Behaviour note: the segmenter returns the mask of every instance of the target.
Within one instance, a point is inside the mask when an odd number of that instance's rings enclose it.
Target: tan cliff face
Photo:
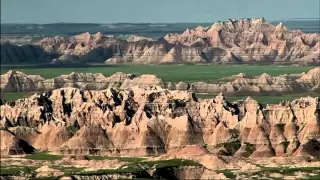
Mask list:
[[[5,135],[1,136],[1,141],[6,149],[1,149],[2,154],[6,154],[20,148],[14,143],[20,140],[24,141],[28,146],[45,151],[47,150],[65,154],[111,154],[143,156],[147,155],[174,154],[179,152],[190,153],[210,153],[234,156],[268,157],[273,156],[299,156],[304,155],[318,156],[317,150],[312,148],[319,144],[320,123],[319,118],[319,100],[315,98],[302,98],[289,102],[276,105],[269,105],[264,108],[257,102],[251,98],[232,103],[226,102],[223,94],[219,94],[216,98],[204,100],[195,98],[193,94],[185,91],[173,91],[152,86],[144,88],[135,87],[124,90],[109,89],[98,91],[69,88],[56,89],[42,95],[35,95],[28,98],[18,100],[13,104],[1,104],[1,126]],[[7,138],[11,141],[2,139]]]
[[[184,82],[166,82],[151,74],[144,74],[140,76],[136,76],[133,74],[125,74],[120,72],[108,77],[106,77],[100,73],[78,73],[74,72],[67,75],[63,75],[49,79],[45,79],[38,75],[27,75],[22,72],[16,71],[9,71],[1,76],[1,92],[42,92],[58,88],[73,87],[85,90],[100,90],[108,88],[117,88],[124,89],[136,86],[143,87],[154,86],[158,86],[172,90],[178,90],[191,91],[197,93],[218,93],[223,92],[227,94],[242,95],[248,95],[266,93],[286,93],[307,92],[320,93],[320,68],[316,67],[308,72],[300,74],[285,74],[277,76],[272,76],[264,73],[259,76],[251,76],[241,73],[230,77],[220,78],[217,83],[209,82],[194,82],[190,83]]]
[[[320,64],[319,45],[320,37],[318,33],[310,34],[302,32],[298,30],[289,30],[281,23],[275,26],[263,19],[242,19],[240,20],[229,20],[229,22],[218,22],[209,27],[198,27],[194,29],[188,29],[184,32],[180,34],[169,34],[157,40],[153,40],[145,37],[132,36],[125,40],[118,39],[112,36],[104,35],[100,33],[93,34],[85,33],[69,37],[61,37],[45,38],[34,45],[41,49],[46,53],[54,53],[59,55],[58,59],[64,61],[72,61],[85,62],[90,61],[112,63],[184,63],[285,63]],[[11,52],[20,47],[8,47],[0,61],[8,63],[22,60],[21,56],[14,56]],[[48,63],[48,59],[42,61]]]

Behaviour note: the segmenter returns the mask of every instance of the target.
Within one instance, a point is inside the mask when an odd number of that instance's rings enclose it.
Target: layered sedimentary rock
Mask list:
[[[60,57],[60,54],[58,54],[54,52],[50,53],[45,51],[45,50],[38,46],[31,45],[25,45],[21,46],[13,45],[9,43],[2,43],[0,44],[1,54],[1,63],[4,64],[9,64],[24,63],[22,64],[31,63],[47,63],[51,61],[56,58]]]
[[[86,33],[69,37],[61,37],[45,38],[34,45],[45,52],[59,54],[58,60],[64,61],[85,62],[130,63],[235,63],[288,63],[319,64],[320,60],[320,37],[318,33],[310,34],[301,32],[300,30],[289,30],[281,23],[275,26],[261,18],[262,19],[251,19],[233,20],[231,19],[227,22],[218,22],[209,27],[198,27],[192,30],[188,29],[184,32],[180,34],[169,34],[164,37],[157,40],[153,40],[149,38],[133,36],[126,40],[119,39],[99,33],[94,34]],[[6,47],[0,62],[16,62],[18,58],[13,52],[23,47],[12,47],[12,50]]]
[[[100,73],[93,74],[91,73],[72,73],[67,75],[63,75],[49,79],[45,79],[38,75],[27,75],[18,71],[10,71],[5,74],[1,75],[1,92],[38,92],[66,87],[73,87],[85,90],[100,90],[113,87],[116,88],[124,89],[135,86],[145,87],[152,86],[158,86],[172,90],[179,90],[190,91],[198,93],[217,93],[222,92],[230,94],[241,95],[271,93],[288,93],[307,92],[320,93],[320,69],[319,66],[306,73],[298,74],[286,74],[274,77],[265,73],[259,76],[252,76],[242,73],[233,76],[220,79],[215,83],[211,82],[195,82],[191,83],[181,82],[166,82],[151,74],[144,74],[140,76],[136,76],[133,74],[125,74],[120,72],[108,77],[106,77]]]
[[[16,137],[12,132],[2,129],[0,130],[1,144],[1,155],[7,155],[9,154],[14,155],[21,154],[30,153],[34,152],[34,148],[28,144],[28,143],[23,140]]]
[[[76,88],[67,88],[57,89],[44,93],[1,105],[1,126],[6,136],[1,136],[2,147],[18,147],[8,144],[17,139],[23,140],[27,145],[42,151],[52,151],[65,154],[112,154],[141,156],[166,154],[211,153],[232,156],[268,157],[273,156],[319,156],[320,127],[319,112],[319,99],[309,97],[264,107],[251,98],[231,103],[226,101],[223,94],[219,94],[216,98],[203,100],[196,98],[194,94],[186,91],[172,91],[155,86],[145,87],[134,87],[123,90],[109,89],[98,91],[81,90]],[[1,149],[5,153],[9,153]]]

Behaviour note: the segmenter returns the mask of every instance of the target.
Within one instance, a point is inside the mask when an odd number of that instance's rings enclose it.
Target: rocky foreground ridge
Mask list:
[[[62,154],[88,154],[141,156],[170,154],[177,155],[201,155],[212,154],[239,157],[306,156],[320,157],[320,138],[319,99],[308,97],[263,107],[257,102],[249,97],[243,101],[239,101],[231,103],[226,101],[222,93],[215,98],[203,100],[196,98],[193,93],[185,91],[172,91],[156,87],[142,88],[134,87],[126,90],[109,89],[98,91],[90,91],[73,88],[65,88],[57,89],[12,102],[1,104],[1,155],[29,153],[35,150],[46,151]]]
[[[132,74],[117,73],[107,78],[100,73],[93,74],[91,73],[72,73],[67,75],[63,75],[49,79],[45,79],[38,75],[27,75],[22,72],[16,71],[10,71],[5,74],[1,75],[1,92],[40,92],[60,88],[72,87],[84,90],[102,90],[108,88],[113,88],[126,89],[135,86],[143,87],[158,86],[171,90],[178,90],[189,91],[197,93],[218,93],[222,92],[235,95],[246,95],[255,93],[260,95],[264,93],[292,93],[305,92],[320,93],[320,68],[318,67],[306,73],[296,74],[286,74],[274,77],[264,73],[262,75],[254,77],[243,73],[229,77],[223,78],[215,82],[195,82],[191,83],[183,82],[166,82],[153,75],[147,74],[139,76]]]
[[[180,34],[169,34],[162,38],[155,40],[148,38],[134,36],[125,41],[117,38],[99,33],[94,34],[86,33],[70,37],[62,37],[58,36],[51,38],[45,38],[33,45],[21,46],[21,47],[8,44],[1,44],[1,62],[5,63],[28,62],[29,60],[33,62],[48,62],[54,59],[51,63],[58,63],[62,61],[86,62],[127,63],[153,63],[157,64],[162,63],[289,63],[320,64],[320,37],[319,33],[310,34],[304,33],[299,30],[289,30],[281,23],[275,26],[261,18],[262,19],[250,19],[234,20],[230,19],[229,22],[218,22],[209,27],[200,27],[190,30],[188,29],[184,32]]]

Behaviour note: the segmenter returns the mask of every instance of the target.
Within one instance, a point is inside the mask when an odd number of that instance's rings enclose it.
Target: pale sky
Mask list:
[[[234,18],[238,19],[242,18],[263,17],[267,20],[271,21],[278,20],[286,20],[294,18],[319,18],[319,0],[1,0],[1,23],[37,23],[41,24],[46,23],[69,22],[80,23],[117,23],[121,22],[142,23],[166,23],[189,22],[212,22],[220,20],[224,21],[230,18]]]

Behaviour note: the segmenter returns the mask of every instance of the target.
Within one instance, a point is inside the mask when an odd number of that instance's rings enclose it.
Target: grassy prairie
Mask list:
[[[315,67],[310,66],[306,66],[266,65],[208,65],[201,64],[199,65],[136,65],[131,64],[119,65],[90,65],[86,64],[79,65],[71,64],[67,64],[62,66],[50,65],[52,66],[44,65],[37,65],[33,66],[29,65],[21,65],[1,66],[1,74],[5,73],[10,70],[14,70],[21,71],[29,75],[33,74],[40,75],[45,78],[52,78],[64,74],[70,74],[71,72],[90,73],[101,73],[106,76],[109,76],[117,72],[132,73],[137,75],[146,74],[153,74],[165,81],[172,82],[177,82],[181,81],[188,82],[200,81],[209,82],[216,82],[218,79],[241,73],[245,73],[249,75],[260,75],[263,73],[267,73],[274,76],[284,74],[293,74],[306,72]],[[282,100],[290,100],[303,96],[300,94],[286,94],[281,96],[255,96],[253,97],[261,103],[277,103]],[[6,93],[2,94],[6,100],[10,101],[22,98],[28,94],[20,92],[18,93]],[[216,96],[213,94],[198,94],[197,96],[201,98],[211,98]],[[227,100],[233,101],[245,98],[240,96],[230,96]]]
[[[27,93],[23,92],[13,92],[11,93],[1,93],[1,98],[2,96],[5,100],[9,101],[13,101],[24,97],[27,96]]]
[[[25,156],[26,159],[35,160],[59,160],[63,158],[63,156],[59,155],[52,155],[48,153],[44,152],[35,152],[35,153],[27,155],[28,156]]]
[[[26,173],[30,173],[36,169],[38,167],[30,166],[7,166],[1,165],[0,168],[0,176],[5,176],[16,175],[20,175],[21,172]]]
[[[106,156],[88,156],[88,159],[91,160],[118,160],[124,162],[139,162],[143,160],[145,160],[145,158],[133,157],[122,157]]]
[[[137,75],[144,74],[153,74],[165,81],[176,82],[183,81],[187,82],[198,81],[215,81],[220,78],[229,76],[241,73],[245,73],[251,75],[260,75],[263,73],[267,73],[271,75],[276,75],[298,73],[306,72],[313,68],[312,66],[289,66],[267,65],[263,66],[253,65],[207,65],[202,64],[198,65],[75,65],[53,66],[5,66],[1,66],[1,75],[9,70],[14,70],[21,71],[27,74],[33,74],[40,75],[45,78],[52,78],[64,74],[70,74],[71,72],[90,73],[101,73],[106,76],[109,76],[117,72],[134,73]]]

